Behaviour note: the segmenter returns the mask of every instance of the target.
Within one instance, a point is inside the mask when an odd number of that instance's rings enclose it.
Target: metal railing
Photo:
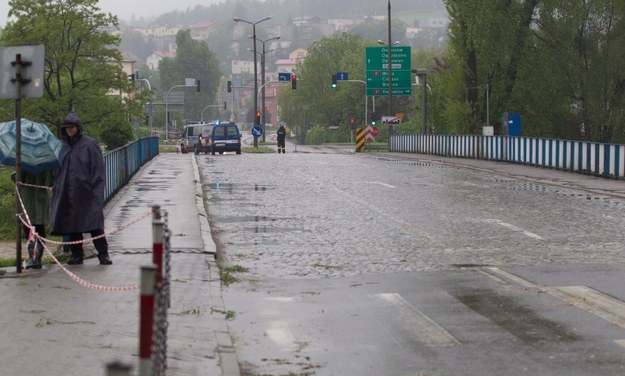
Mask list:
[[[159,137],[146,137],[133,142],[104,154],[104,159],[106,171],[105,203],[109,201],[132,177],[143,165],[154,157],[159,154]]]
[[[528,137],[506,136],[483,136],[461,135],[457,136],[437,135],[393,135],[389,140],[389,151],[411,153],[428,154],[451,157],[469,158],[508,162],[595,175],[607,178],[621,178],[625,176],[625,145],[590,142]]]

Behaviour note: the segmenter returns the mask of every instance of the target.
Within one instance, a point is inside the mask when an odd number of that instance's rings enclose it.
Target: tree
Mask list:
[[[512,109],[516,105],[513,99],[513,93],[518,82],[519,70],[527,51],[533,19],[532,17],[541,0],[509,0],[505,1],[477,0],[444,0],[451,19],[450,30],[450,44],[453,60],[462,74],[464,87],[464,93],[461,98],[457,97],[457,88],[454,88],[455,103],[451,103],[449,108],[455,111],[468,105],[470,112],[465,124],[465,131],[474,134],[479,133],[487,117],[493,120],[493,116],[486,116],[486,93],[488,89],[490,103],[497,113]]]
[[[132,111],[140,111],[141,105],[132,106],[129,94],[132,89],[127,75],[121,69],[122,58],[117,49],[119,38],[110,33],[110,28],[117,28],[117,18],[109,14],[101,13],[96,0],[35,1],[27,0],[10,0],[9,20],[0,40],[1,44],[41,44],[45,45],[44,78],[44,98],[23,102],[23,115],[35,120],[59,127],[66,114],[73,109],[79,114],[85,126],[85,132],[95,137],[106,141],[106,136],[102,131],[104,126],[117,137],[106,142],[110,148],[120,146],[132,139],[132,133],[128,119]]]
[[[552,82],[560,94],[560,105],[558,133],[572,136],[580,139],[607,142],[621,142],[625,140],[625,70],[623,63],[625,56],[625,4],[618,0],[599,0],[585,1],[563,0],[546,1],[539,14],[541,28],[540,38],[537,39],[537,50],[547,59],[550,69],[546,69],[547,74],[556,78],[546,82]]]
[[[163,96],[174,86],[185,84],[185,78],[194,78],[200,81],[200,93],[194,88],[184,88],[184,118],[198,120],[205,105],[217,105],[217,91],[220,85],[220,79],[222,75],[218,59],[215,53],[210,50],[205,42],[192,40],[189,29],[178,31],[176,38],[176,57],[172,59],[163,59],[159,64],[159,74],[161,78]],[[206,113],[212,113],[214,108],[210,108]],[[170,118],[175,118],[177,115],[170,114]]]
[[[364,80],[364,50],[365,42],[355,35],[349,34],[344,34],[340,36],[329,38],[322,38],[311,46],[305,59],[295,70],[298,80],[298,87],[296,91],[286,87],[282,89],[296,98],[290,101],[289,109],[282,113],[282,119],[292,126],[302,121],[302,116],[306,117],[305,121],[323,125],[348,125],[350,118],[355,116],[364,121],[364,102],[365,98],[364,85],[357,83],[344,83],[334,90],[331,86],[331,75],[339,71],[350,71],[350,79],[357,80]],[[281,104],[281,108],[285,111],[285,106]]]

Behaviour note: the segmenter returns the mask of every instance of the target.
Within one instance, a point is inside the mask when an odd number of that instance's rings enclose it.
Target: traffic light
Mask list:
[[[225,110],[227,110],[227,103],[228,102],[224,101],[223,108]]]
[[[355,118],[351,117],[353,118],[350,118],[350,124],[353,125],[355,124]]]
[[[227,81],[227,91],[229,94],[232,90],[232,81],[228,80],[230,81]]]
[[[291,80],[292,85],[292,89],[296,89],[297,85],[297,78],[295,74],[293,74]]]
[[[200,80],[196,80],[196,88],[197,92],[200,92]]]
[[[372,111],[371,113],[370,111],[370,124],[374,126],[376,125],[377,121],[377,116],[376,112]]]
[[[337,86],[337,79],[336,74],[332,74],[332,88],[336,88]]]
[[[257,111],[256,114],[256,120],[255,124],[258,125],[261,123],[261,111]]]

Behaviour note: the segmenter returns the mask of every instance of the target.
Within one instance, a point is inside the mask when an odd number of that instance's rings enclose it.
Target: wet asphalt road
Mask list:
[[[417,159],[404,159],[382,154],[349,154],[345,150],[301,149],[295,154],[291,146],[286,154],[198,156],[213,236],[217,244],[220,261],[239,280],[222,289],[226,308],[237,313],[228,324],[244,375],[352,375],[612,375],[625,373],[625,290],[622,286],[625,200]]]

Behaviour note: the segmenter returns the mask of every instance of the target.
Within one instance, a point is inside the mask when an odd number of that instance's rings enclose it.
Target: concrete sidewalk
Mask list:
[[[168,375],[239,375],[238,363],[228,332],[218,269],[215,260],[215,248],[206,216],[198,170],[193,154],[166,153],[158,156],[141,169],[130,182],[105,209],[106,227],[113,266],[100,266],[96,258],[85,259],[85,264],[73,266],[47,265],[41,270],[27,270],[17,275],[15,267],[3,269],[7,272],[0,280],[0,322],[3,340],[0,344],[1,373],[8,375],[24,374],[67,375],[105,375],[106,363],[117,360],[131,364],[136,372],[138,366],[139,290],[135,288],[139,283],[140,267],[151,263],[152,237],[150,209],[155,203],[168,212],[168,221],[171,232],[171,306],[168,312],[168,338],[167,343]],[[90,243],[86,253],[93,247]]]

